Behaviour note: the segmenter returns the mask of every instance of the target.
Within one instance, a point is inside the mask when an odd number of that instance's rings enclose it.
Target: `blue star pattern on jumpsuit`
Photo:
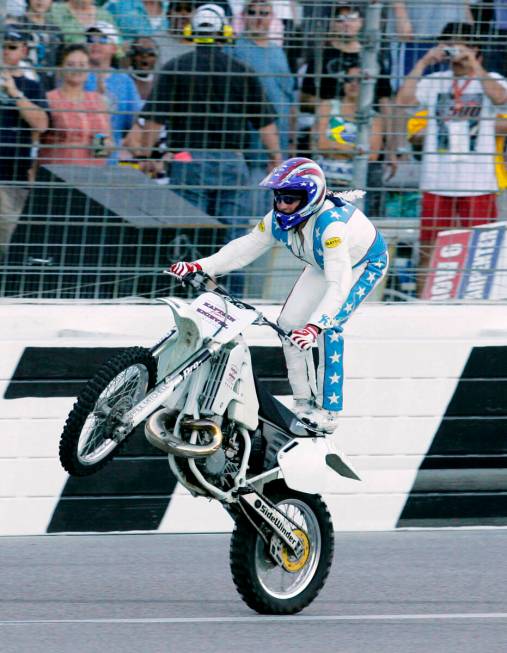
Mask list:
[[[388,261],[386,246],[385,242],[381,235],[377,232],[374,242],[364,257],[352,267],[356,268],[366,263],[365,269],[352,287],[346,300],[334,318],[324,314],[319,321],[319,326],[323,326],[324,345],[323,349],[325,360],[323,386],[323,397],[322,404],[324,409],[339,412],[343,407],[343,364],[344,344],[342,335],[343,326],[350,316],[369,294],[383,275]],[[345,202],[343,206],[332,209],[321,214],[315,223],[314,240],[314,256],[319,266],[323,269],[324,265],[323,253],[321,246],[321,235],[330,223],[336,220],[347,223],[355,210],[353,205]]]
[[[323,408],[332,411],[341,411],[343,407],[343,354],[344,346],[342,334],[344,325],[350,316],[368,295],[383,275],[388,261],[387,253],[385,252],[379,256],[369,259],[364,271],[352,287],[348,296],[334,320],[334,326],[323,331],[325,364],[323,387]]]

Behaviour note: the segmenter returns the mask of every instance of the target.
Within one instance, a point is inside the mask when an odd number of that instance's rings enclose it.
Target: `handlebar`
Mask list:
[[[208,290],[205,285],[209,282],[213,283],[214,287],[211,291],[230,301],[235,306],[249,310],[253,310],[258,315],[258,320],[257,324],[268,326],[274,330],[279,335],[282,340],[290,341],[290,334],[284,330],[275,323],[269,320],[255,307],[233,296],[223,287],[217,284],[215,280],[205,273],[201,271],[191,272],[183,277],[176,275],[169,270],[164,269],[163,273],[168,275],[179,281],[183,286],[188,285],[197,290]]]

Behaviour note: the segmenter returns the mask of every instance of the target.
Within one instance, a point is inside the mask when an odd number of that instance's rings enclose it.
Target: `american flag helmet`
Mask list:
[[[304,191],[307,199],[303,198],[302,204],[294,214],[283,213],[277,210],[276,202],[274,205],[274,215],[281,229],[288,230],[305,221],[321,209],[326,197],[326,183],[325,176],[319,165],[310,159],[302,157],[295,157],[287,160],[275,168],[260,182],[259,186],[273,190],[289,191],[291,190]]]

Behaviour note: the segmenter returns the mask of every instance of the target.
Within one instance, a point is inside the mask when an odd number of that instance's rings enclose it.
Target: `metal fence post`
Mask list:
[[[354,161],[354,169],[353,180],[355,188],[366,189],[367,183],[370,134],[370,124],[372,113],[372,107],[374,102],[375,86],[379,70],[378,57],[381,39],[380,35],[382,3],[375,0],[371,0],[366,6],[364,20],[364,27],[362,36],[361,67],[362,72],[357,119],[358,132],[357,137],[357,154]],[[364,200],[355,201],[359,208],[363,208]]]

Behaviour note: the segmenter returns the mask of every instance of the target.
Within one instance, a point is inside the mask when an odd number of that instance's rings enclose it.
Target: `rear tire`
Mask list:
[[[119,423],[119,418],[143,399],[156,382],[157,372],[157,362],[149,350],[141,347],[133,347],[125,350],[104,364],[80,392],[68,417],[61,436],[59,450],[60,461],[64,469],[73,476],[84,476],[92,474],[105,466],[115,456],[124,440],[120,444],[113,436],[115,426]]]
[[[288,489],[284,484],[276,483],[264,493],[267,498],[290,516],[308,534],[309,550],[303,565],[288,555],[288,564],[292,566],[293,571],[288,571],[277,565],[272,558],[264,541],[244,515],[239,515],[231,538],[230,553],[230,563],[233,580],[240,595],[249,607],[261,614],[293,614],[302,610],[314,600],[324,585],[332,564],[334,548],[334,535],[331,517],[325,504],[320,496],[301,493]]]

